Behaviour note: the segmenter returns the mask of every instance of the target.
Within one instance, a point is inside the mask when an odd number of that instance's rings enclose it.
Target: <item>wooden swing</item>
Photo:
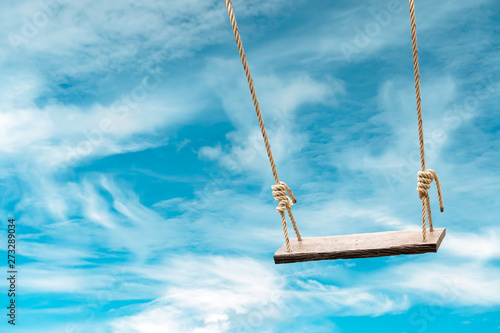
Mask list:
[[[272,193],[275,199],[279,204],[276,209],[280,214],[286,243],[274,254],[275,264],[322,260],[361,258],[389,256],[412,254],[419,254],[437,251],[446,233],[446,228],[434,229],[433,224],[428,190],[435,179],[441,211],[442,213],[444,209],[440,184],[436,172],[430,169],[426,170],[425,161],[423,129],[421,103],[416,29],[414,0],[409,0],[416,98],[421,164],[421,169],[418,173],[418,182],[417,191],[422,203],[422,230],[396,231],[324,237],[302,238],[292,213],[291,208],[297,201],[289,187],[279,179],[256,93],[242,44],[231,0],[225,0],[240,56],[249,86],[255,109],[273,174],[276,184],[272,186]],[[297,237],[296,239],[289,240],[285,210],[287,211]],[[426,214],[429,218],[429,230],[427,230]]]

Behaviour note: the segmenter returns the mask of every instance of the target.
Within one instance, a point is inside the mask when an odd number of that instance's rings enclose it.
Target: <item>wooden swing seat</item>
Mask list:
[[[365,258],[426,253],[431,252],[437,252],[440,245],[446,233],[446,228],[439,228],[432,231],[427,230],[427,242],[422,242],[422,230],[415,230],[395,231],[371,233],[337,236],[304,238],[300,243],[296,238],[290,239],[290,244],[292,252],[287,252],[284,244],[274,255],[275,264],[279,264],[323,260]]]

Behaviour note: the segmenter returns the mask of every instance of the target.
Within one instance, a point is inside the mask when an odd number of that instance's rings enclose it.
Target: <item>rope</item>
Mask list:
[[[303,240],[302,239],[294,218],[292,213],[291,208],[297,201],[291,190],[286,183],[280,181],[280,185],[273,185],[272,188],[273,192],[272,193],[275,198],[275,201],[279,201],[279,205],[275,208],[280,214],[284,213],[285,209],[287,210],[295,232],[299,241]]]
[[[427,191],[430,187],[432,180],[436,180],[441,212],[444,211],[441,189],[438,177],[435,171],[430,169],[426,171],[423,128],[422,113],[420,90],[420,82],[418,56],[417,37],[416,27],[415,8],[414,0],[409,0],[410,14],[411,31],[413,55],[413,59],[415,82],[416,99],[419,139],[421,166],[421,171],[418,172],[418,183],[417,190],[422,201],[422,227],[423,241],[426,242],[426,214],[428,215],[429,221],[430,231],[433,231],[433,224],[429,196]]]
[[[440,207],[440,211],[443,212],[444,210],[444,206],[442,198],[442,194],[439,179],[435,171],[431,169],[426,170],[428,171],[418,171],[418,182],[417,191],[420,199],[426,201],[426,205],[430,210],[430,204],[428,190],[431,186],[432,181],[435,180],[437,189]],[[433,231],[433,225],[432,216],[429,212],[429,221],[430,231]]]
[[[302,240],[291,211],[291,202],[286,193],[287,191],[293,199],[293,202],[296,202],[295,198],[286,183],[280,182],[275,162],[272,153],[260,107],[247,60],[244,51],[235,16],[231,0],[225,0],[226,5],[240,56],[246,76],[257,116],[259,124],[264,141],[267,153],[276,185],[273,185],[273,192],[285,192],[284,196],[280,194],[277,198],[275,194],[275,200],[280,201],[280,203],[277,209],[281,216],[287,251],[291,253],[286,218],[284,212],[285,208],[287,210],[299,241]]]

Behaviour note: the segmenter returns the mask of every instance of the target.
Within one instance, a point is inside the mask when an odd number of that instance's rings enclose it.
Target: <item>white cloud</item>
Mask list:
[[[181,198],[173,198],[171,199],[163,200],[156,203],[152,205],[152,207],[165,208],[165,209],[170,208],[176,207],[182,204],[184,200]]]
[[[404,178],[402,165],[418,170],[420,166],[415,97],[415,93],[412,79],[408,81],[402,78],[395,78],[382,82],[374,106],[375,110],[368,122],[362,124],[362,131],[376,134],[376,139],[365,142],[358,140],[353,140],[346,145],[339,141],[346,133],[334,133],[332,146],[342,143],[341,147],[336,147],[337,153],[331,157],[331,163],[337,167],[366,172],[391,173],[393,177]],[[423,104],[423,114],[425,126],[426,158],[429,164],[436,160],[443,146],[447,143],[446,138],[453,129],[445,114],[450,108],[457,95],[456,83],[452,77],[445,77],[423,84],[421,96],[425,96]],[[350,131],[359,131],[357,127],[353,127]]]
[[[210,257],[204,256],[196,258],[184,256],[168,262],[165,266],[169,270],[160,270],[159,267],[137,270],[148,278],[160,279],[169,283],[163,298],[133,309],[139,313],[113,320],[110,324],[116,332],[200,332],[225,332],[240,329],[260,331],[280,327],[286,321],[288,316],[309,316],[314,314],[371,316],[404,311],[407,307],[407,300],[403,297],[396,301],[380,293],[374,293],[366,288],[341,288],[330,285],[325,285],[313,280],[299,281],[292,291],[285,283],[285,279],[272,269],[250,258],[238,257]]]
[[[24,4],[15,4],[10,7],[8,16],[4,13],[2,20],[2,31],[8,31],[8,43],[2,47],[8,47],[13,52],[17,49],[17,54],[27,60],[29,65],[33,58],[48,60],[42,66],[52,71],[51,76],[56,77],[63,75],[81,75],[85,73],[120,70],[126,66],[131,65],[144,69],[162,59],[174,59],[189,56],[207,46],[219,43],[231,35],[226,9],[221,2],[195,0],[183,1],[182,5],[175,1],[157,2],[149,0],[138,3],[128,0],[117,3],[104,3],[93,0],[69,1],[54,0],[62,5],[48,9],[38,3]],[[238,14],[243,18],[259,15],[272,15],[283,6],[284,1],[277,1],[270,3],[263,1],[255,1],[251,4],[237,4]],[[49,17],[45,22],[35,19],[41,15]],[[64,62],[56,62],[55,59],[64,59]]]
[[[377,2],[359,4],[352,2],[341,10],[326,10],[315,17],[314,23],[306,24],[289,29],[279,40],[264,44],[260,51],[261,59],[268,61],[275,61],[278,66],[284,59],[302,64],[319,62],[341,66],[352,64],[357,65],[372,59],[386,60],[395,65],[405,59],[407,64],[411,66],[411,43],[409,9],[407,1],[395,0]],[[482,38],[462,30],[457,37],[467,43],[443,43],[443,38],[447,38],[456,33],[457,18],[473,20],[484,15],[482,5],[491,4],[492,0],[464,1],[459,4],[449,0],[437,3],[430,1],[423,1],[416,4],[416,10],[419,48],[422,58],[422,51],[431,52],[434,56],[444,60],[449,68],[461,68],[464,59],[470,58],[464,55],[457,58],[456,54],[468,50],[485,47],[488,41],[495,38],[489,30],[482,31]],[[277,61],[275,54],[281,55]]]
[[[389,313],[400,313],[405,311],[410,306],[407,297],[392,298],[388,295],[380,292],[374,292],[370,286],[363,287],[345,288],[330,285],[326,285],[314,280],[307,280],[299,283],[298,287],[305,290],[293,292],[294,296],[306,303],[310,307],[308,312],[318,312],[324,314],[350,316],[377,316]]]
[[[24,64],[21,69],[3,61],[0,65],[6,71],[0,88],[1,106],[0,123],[2,127],[0,151],[9,155],[10,160],[26,160],[26,154],[35,168],[46,168],[51,165],[72,167],[83,160],[144,149],[164,144],[164,140],[147,138],[170,126],[187,121],[197,112],[204,108],[201,96],[186,100],[186,96],[199,95],[198,86],[169,83],[158,89],[158,76],[165,76],[170,69],[164,68],[165,73],[150,74],[173,58],[187,57],[207,46],[226,39],[220,35],[232,36],[226,10],[222,3],[192,0],[179,5],[174,1],[161,4],[151,1],[139,4],[130,1],[104,4],[91,0],[72,2],[53,0],[48,7],[38,3],[13,5],[9,10],[9,15],[2,13],[2,30],[19,35],[26,34],[32,28],[32,33],[21,46],[22,50],[16,53],[12,47],[4,46]],[[285,2],[278,1],[273,3],[243,4],[240,9],[242,17],[266,14],[270,15]],[[66,92],[59,90],[59,84],[70,84],[72,95],[92,92],[84,105],[63,102]],[[136,68],[133,75],[136,85],[115,81],[124,68]],[[50,19],[42,27],[30,27],[37,18],[48,15]],[[121,96],[115,97],[114,104],[108,104],[110,91],[116,94],[117,87]]]
[[[483,261],[492,260],[500,258],[500,230],[493,228],[489,228],[479,232],[453,232],[446,237],[446,242],[443,243],[442,250],[446,251],[449,255],[468,258],[478,261]]]
[[[345,93],[343,82],[335,78],[327,77],[316,79],[302,73],[293,74],[283,78],[268,74],[264,75],[260,74],[263,70],[258,66],[253,67],[254,80],[264,120],[276,163],[283,163],[291,158],[300,151],[306,145],[308,140],[307,135],[295,131],[297,126],[295,114],[312,105],[338,105],[337,96]],[[209,84],[221,100],[228,118],[236,129],[225,136],[229,142],[229,147],[219,145],[211,147],[203,147],[200,151],[200,156],[211,159],[218,160],[222,166],[230,170],[239,172],[251,170],[263,174],[262,169],[268,175],[267,157],[262,137],[253,106],[244,73],[238,60],[211,59],[210,64],[204,76],[208,77]],[[230,73],[222,77],[213,74],[222,71]]]
[[[45,178],[43,182],[29,181],[35,188],[26,188],[26,193],[18,206],[18,210],[24,213],[21,218],[25,224],[35,228],[43,227],[42,235],[50,238],[50,242],[57,248],[68,248],[66,255],[77,256],[88,251],[89,257],[96,256],[105,256],[108,251],[118,251],[127,259],[142,261],[155,256],[160,251],[185,245],[192,233],[188,229],[184,229],[177,218],[166,218],[143,204],[139,196],[131,190],[116,183],[112,177],[100,175],[89,175],[82,178],[81,182],[73,182],[62,184],[51,178]],[[63,208],[48,204],[58,202]],[[46,247],[42,253],[49,251],[51,247]],[[33,250],[28,250],[28,254],[34,255]],[[94,244],[100,244],[97,249]],[[61,255],[62,260],[66,257]],[[39,174],[33,176],[38,178]],[[138,237],[142,240],[137,241]]]
[[[427,302],[431,304],[438,304],[444,307],[473,306],[480,306],[484,307],[497,306],[500,304],[500,270],[495,267],[484,266],[480,264],[472,262],[468,262],[457,265],[448,265],[444,263],[422,263],[416,264],[408,264],[397,268],[389,269],[385,276],[391,276],[391,284],[397,287],[403,288],[408,292],[414,293],[416,297],[421,297]]]
[[[53,267],[48,270],[46,266],[36,264],[32,265],[28,264],[23,266],[22,279],[24,284],[23,289],[26,294],[39,293],[53,293],[90,294],[95,293],[100,289],[106,287],[107,279],[106,275],[92,273],[79,269],[63,269],[59,267]]]
[[[182,332],[223,332],[234,326],[233,318],[243,319],[256,309],[265,310],[268,304],[273,304],[273,308],[281,305],[282,281],[273,271],[249,258],[211,257],[204,256],[197,258],[182,257],[169,262],[165,271],[155,270],[154,275],[148,274],[148,278],[158,278],[169,282],[165,295],[161,299],[140,307],[141,311],[135,315],[119,318],[110,323],[114,332]],[[277,312],[265,315],[280,316]]]
[[[21,241],[18,251],[23,256],[39,262],[49,263],[50,262],[57,262],[58,265],[65,266],[78,266],[88,264],[88,262],[84,259],[93,258],[97,258],[96,254],[86,250],[71,248],[70,246],[64,247],[60,245],[50,244],[31,241],[27,242]]]

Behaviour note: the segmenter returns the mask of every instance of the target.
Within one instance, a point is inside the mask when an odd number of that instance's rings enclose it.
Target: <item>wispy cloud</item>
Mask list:
[[[290,326],[288,317],[300,318],[293,328],[320,332],[348,329],[336,317],[402,315],[419,305],[483,312],[499,305],[498,226],[500,178],[497,174],[499,155],[497,104],[500,92],[495,7],[492,1],[422,1],[417,6],[427,164],[438,172],[443,185],[446,213],[434,213],[435,226],[449,228],[439,254],[358,261],[310,263],[282,267],[272,265],[272,254],[283,242],[281,225],[269,187],[273,183],[262,139],[223,3],[219,1],[156,1],[107,3],[90,0],[71,2],[54,0],[41,3],[13,3],[0,13],[0,26],[5,36],[0,41],[0,126],[0,184],[3,216],[17,215],[20,227],[19,252],[23,259],[21,292],[31,301],[25,312],[41,320],[36,332],[64,331],[73,323],[83,331],[108,332],[222,332],[239,330],[277,333]],[[420,205],[415,189],[419,160],[407,2],[353,3],[258,1],[233,1],[280,176],[291,186],[299,201],[293,210],[303,237],[420,228]],[[344,46],[355,47],[348,58]]]
[[[140,313],[113,321],[111,324],[116,332],[159,332],[170,326],[174,332],[181,330],[207,332],[218,332],[230,330],[263,330],[282,325],[288,316],[307,316],[316,313],[350,315],[377,315],[406,309],[406,299],[393,300],[381,294],[376,294],[359,288],[343,289],[310,280],[299,281],[292,291],[283,278],[267,265],[263,265],[253,259],[242,257],[209,257],[204,256],[197,258],[180,258],[169,263],[170,271],[155,277],[170,282],[163,298],[140,306]],[[304,311],[304,304],[309,309]]]

